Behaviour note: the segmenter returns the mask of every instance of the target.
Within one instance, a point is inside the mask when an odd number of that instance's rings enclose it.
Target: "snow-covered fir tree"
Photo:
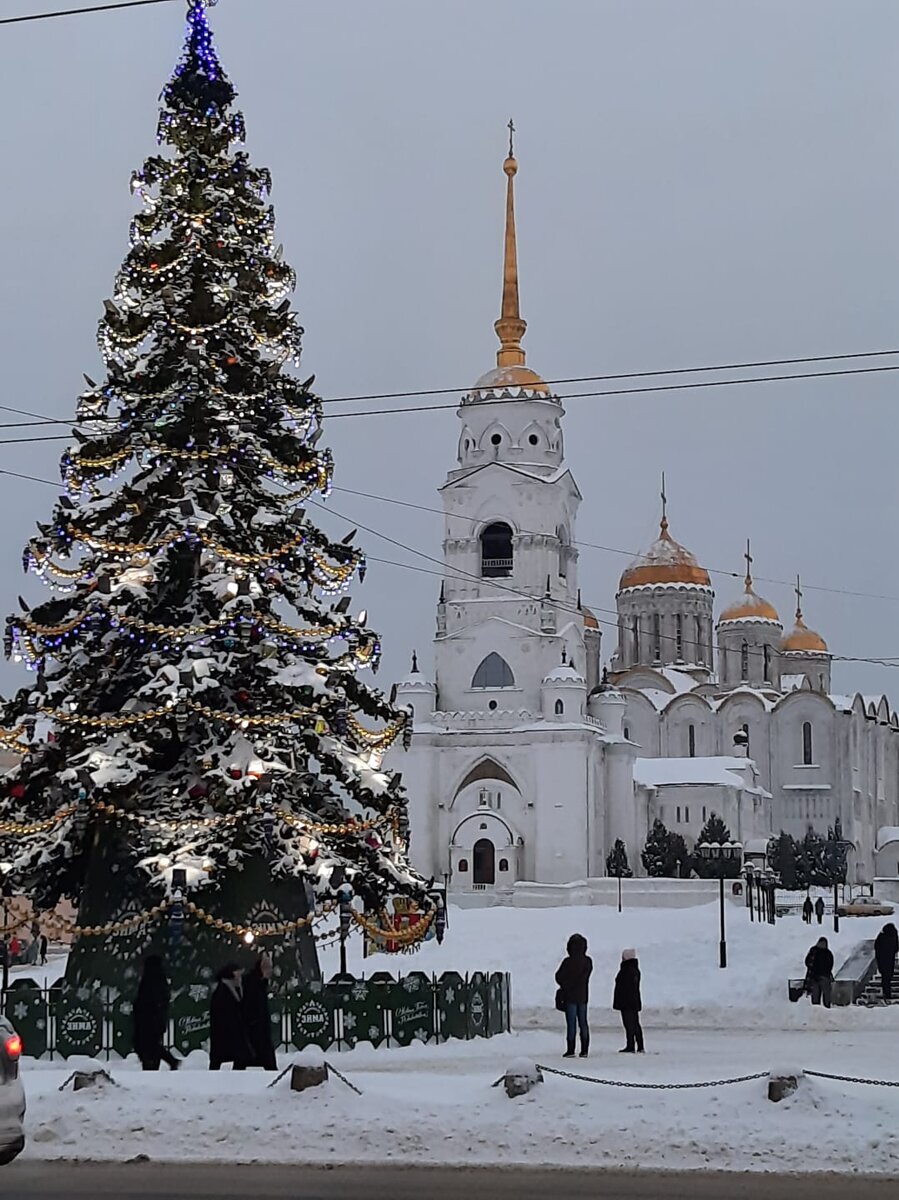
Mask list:
[[[214,959],[265,926],[278,928],[275,949],[298,945],[298,975],[316,969],[306,916],[340,896],[375,927],[398,895],[433,914],[429,885],[408,866],[406,804],[399,775],[382,772],[381,755],[407,731],[407,716],[356,675],[378,664],[379,644],[363,613],[352,615],[346,588],[364,573],[364,557],[348,538],[332,542],[309,520],[303,502],[331,486],[332,458],[320,445],[322,402],[289,371],[298,364],[302,331],[289,304],[296,278],[275,242],[270,173],[250,165],[233,87],[214,52],[203,0],[189,0],[187,43],[163,96],[158,140],[170,150],[148,159],[131,184],[144,209],[131,224],[131,244],[98,330],[107,376],[79,397],[74,443],[61,460],[66,493],[25,551],[24,562],[54,593],[48,601],[7,621],[7,651],[33,671],[34,680],[3,707],[5,743],[25,756],[7,777],[0,812],[0,860],[8,883],[45,911],[67,896],[79,904],[79,924],[95,931],[79,939],[73,978],[83,982],[113,950],[127,959],[177,938]]]
[[[648,876],[659,878],[667,877],[674,878],[688,874],[690,857],[684,837],[678,833],[669,831],[661,819],[656,818],[641,854],[641,860]]]

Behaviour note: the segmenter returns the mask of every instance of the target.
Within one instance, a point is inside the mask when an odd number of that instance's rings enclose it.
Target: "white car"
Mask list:
[[[24,1120],[26,1105],[24,1089],[19,1074],[19,1063],[22,1051],[22,1043],[12,1026],[4,1017],[0,1016],[0,1166],[9,1163],[21,1153],[25,1145]]]

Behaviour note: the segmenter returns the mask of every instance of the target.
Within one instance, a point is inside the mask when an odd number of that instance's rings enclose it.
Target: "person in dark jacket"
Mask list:
[[[561,963],[554,977],[559,989],[561,1002],[566,1018],[567,1047],[564,1057],[573,1057],[575,1053],[576,1034],[580,1034],[580,1057],[588,1057],[590,1037],[587,1016],[589,981],[593,967],[592,959],[588,956],[586,939],[581,934],[574,934],[567,940],[567,957]]]
[[[802,917],[804,922],[811,924],[814,910],[810,896],[807,896],[802,907]]]
[[[829,948],[827,938],[821,937],[809,951],[805,960],[807,972],[807,988],[810,992],[812,1004],[819,1005],[823,1001],[825,1007],[830,1009],[833,978],[834,960],[833,955]]]
[[[247,1031],[243,1007],[242,968],[234,963],[228,963],[217,972],[218,984],[212,995],[210,1006],[210,1070],[219,1070],[222,1064],[230,1061],[233,1070],[244,1070],[254,1062],[254,1053]]]
[[[815,903],[814,909],[817,919],[818,925],[822,924],[825,911],[825,903],[823,898],[819,896]]]
[[[134,1002],[132,1014],[133,1026],[133,1045],[144,1070],[157,1071],[164,1060],[172,1070],[178,1069],[180,1063],[165,1046],[170,998],[170,989],[161,958],[152,954],[145,961],[142,975]]]
[[[39,938],[39,945],[40,965],[47,965],[48,951],[48,940],[47,935],[42,933]]]
[[[263,954],[257,960],[253,968],[243,979],[243,1012],[248,1036],[254,1052],[254,1065],[273,1071],[277,1069],[275,1050],[273,1045],[271,1016],[269,1008],[268,996],[272,971],[272,960],[267,954]]]
[[[644,1053],[644,1038],[639,1016],[642,1009],[642,1002],[640,986],[641,976],[635,949],[627,949],[622,952],[621,964],[615,981],[613,1001],[613,1008],[620,1012],[626,1036],[626,1045],[621,1052]]]
[[[883,999],[889,1003],[891,995],[892,982],[896,966],[896,958],[899,951],[899,934],[894,924],[888,923],[883,928],[875,940],[875,956],[881,980]]]

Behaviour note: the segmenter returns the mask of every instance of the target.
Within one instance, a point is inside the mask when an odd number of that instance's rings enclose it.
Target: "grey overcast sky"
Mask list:
[[[300,279],[295,302],[306,330],[304,364],[324,396],[467,385],[493,364],[499,299],[506,121],[515,118],[521,291],[529,364],[548,378],[899,347],[899,4],[886,0],[223,0],[211,13],[222,60],[239,90],[252,160],[273,170],[279,238]],[[565,423],[568,459],[584,496],[577,532],[582,539],[633,552],[657,530],[659,471],[667,470],[672,532],[709,567],[741,572],[744,538],[752,536],[757,575],[882,595],[884,600],[807,591],[805,615],[838,655],[899,656],[899,556],[896,548],[898,375],[885,374],[626,398],[571,400]],[[155,150],[156,98],[181,48],[184,8],[176,3],[0,28],[2,403],[70,417],[83,372],[100,372],[94,327],[127,244],[130,172]],[[452,410],[424,414],[333,421],[328,430],[339,485],[430,506],[453,461],[458,422]],[[413,645],[429,664],[438,579],[374,563],[354,598],[384,635],[383,685],[405,670]],[[20,575],[20,550],[54,499],[50,488],[0,475],[0,610],[13,611],[16,594],[39,595]],[[430,555],[440,556],[439,516],[334,493],[331,507]],[[626,556],[583,549],[579,568],[585,603],[609,610]],[[0,467],[56,478],[61,443],[0,447]],[[899,670],[844,663],[835,669],[834,690],[899,693]],[[366,533],[360,540],[372,555],[432,566]],[[795,599],[786,584],[757,584],[788,621]],[[57,0],[0,0],[3,15],[63,7]],[[739,590],[739,581],[714,576],[720,602]],[[4,667],[4,688],[25,677]]]

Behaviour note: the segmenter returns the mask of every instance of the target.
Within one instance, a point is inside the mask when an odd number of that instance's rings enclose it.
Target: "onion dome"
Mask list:
[[[764,622],[780,625],[779,615],[772,604],[755,593],[751,573],[752,556],[750,550],[750,544],[747,540],[747,548],[745,556],[747,564],[747,571],[744,582],[744,592],[736,601],[722,612],[718,622],[719,625],[729,622],[747,621]]]
[[[584,606],[582,609],[585,629],[599,629],[599,622],[592,610]]]
[[[780,649],[785,653],[795,653],[828,654],[828,648],[826,643],[819,633],[810,629],[805,625],[801,608],[801,599],[802,595],[799,577],[797,576],[796,592],[797,598],[797,606],[795,616],[795,625],[792,631],[783,638]]]
[[[670,536],[667,517],[663,509],[659,537],[645,553],[634,559],[620,578],[619,591],[635,587],[678,584],[688,584],[707,588],[711,587],[709,574],[697,561],[693,554]]]

